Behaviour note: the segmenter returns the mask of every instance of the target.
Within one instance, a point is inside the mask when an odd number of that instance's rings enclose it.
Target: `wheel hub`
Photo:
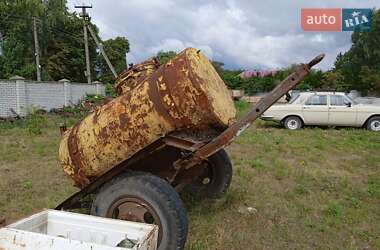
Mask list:
[[[380,121],[373,121],[371,124],[371,129],[374,131],[380,131]]]
[[[213,177],[212,163],[207,161],[206,163],[206,161],[202,163],[203,165],[203,169],[201,175],[197,178],[197,182],[200,187],[205,187],[212,184],[213,180],[214,180]]]
[[[291,129],[297,129],[298,125],[297,121],[295,120],[289,120],[288,123],[288,127]]]
[[[117,219],[123,220],[143,223],[150,224],[154,224],[159,226],[159,244],[162,239],[162,227],[161,222],[158,215],[155,211],[152,206],[142,199],[135,197],[124,197],[115,202],[109,209],[107,212],[107,217]]]

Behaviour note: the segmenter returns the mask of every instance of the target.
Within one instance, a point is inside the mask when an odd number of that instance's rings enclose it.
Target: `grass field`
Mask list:
[[[287,131],[274,124],[258,121],[227,148],[234,165],[234,174],[231,188],[225,197],[217,201],[199,200],[185,197],[185,204],[189,213],[190,229],[187,249],[197,250],[206,249],[342,249],[380,249],[380,133],[374,133],[359,129],[331,129],[309,128],[299,131]],[[21,121],[16,124],[0,123],[0,213],[6,216],[10,222],[45,208],[51,208],[75,191],[71,184],[57,164],[57,150],[59,139],[58,125],[63,119],[56,116],[38,116],[29,121]],[[245,105],[239,104],[239,110],[245,109]]]

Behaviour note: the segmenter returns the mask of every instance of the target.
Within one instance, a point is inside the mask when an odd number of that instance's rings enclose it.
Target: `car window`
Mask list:
[[[351,103],[349,99],[347,97],[340,95],[331,95],[330,98],[330,102],[331,106],[346,106],[350,103]]]
[[[358,103],[349,96],[345,95],[345,99],[348,100],[346,101],[352,104],[356,104]]]
[[[327,96],[325,95],[314,95],[310,97],[305,104],[308,105],[327,105]]]
[[[331,95],[330,98],[330,102],[331,106],[343,106],[345,105],[343,96],[339,95]]]
[[[301,94],[297,94],[293,96],[292,95],[291,101],[290,99],[289,104],[292,104],[296,102],[300,95]]]

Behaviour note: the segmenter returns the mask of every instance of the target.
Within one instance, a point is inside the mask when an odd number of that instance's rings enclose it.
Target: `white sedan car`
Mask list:
[[[301,129],[305,125],[339,126],[366,127],[368,130],[380,132],[380,105],[375,105],[362,103],[358,103],[342,92],[301,92],[300,94],[292,98],[289,103],[274,105],[270,108],[262,115],[261,119],[266,120],[270,120],[280,122],[285,128],[293,130]]]

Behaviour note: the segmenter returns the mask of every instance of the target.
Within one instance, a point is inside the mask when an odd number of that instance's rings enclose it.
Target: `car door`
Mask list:
[[[303,107],[303,116],[305,124],[316,125],[327,125],[328,121],[329,111],[327,103],[327,95],[325,94],[317,94],[310,96],[308,100],[305,103]]]
[[[343,95],[330,95],[329,112],[329,123],[330,125],[339,126],[355,126],[356,124],[357,116],[357,112],[356,108],[350,101],[350,100]]]

